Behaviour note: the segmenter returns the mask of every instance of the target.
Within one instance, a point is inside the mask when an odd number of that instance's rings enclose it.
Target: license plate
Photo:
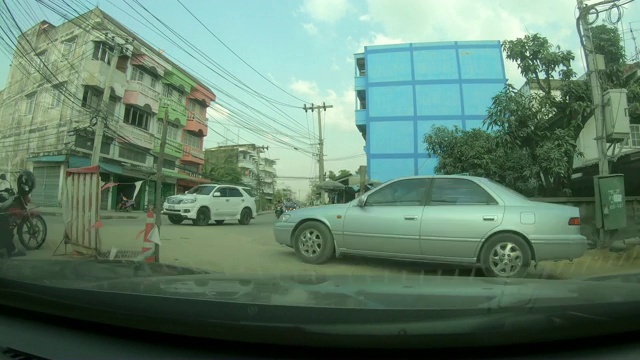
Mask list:
[[[175,206],[173,205],[168,205],[168,209],[170,210],[174,210],[175,208]]]

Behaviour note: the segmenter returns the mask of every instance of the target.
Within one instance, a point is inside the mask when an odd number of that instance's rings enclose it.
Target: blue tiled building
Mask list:
[[[355,54],[356,72],[355,82],[356,98],[356,125],[366,141],[367,169],[369,180],[384,181],[402,176],[433,174],[438,158],[428,158],[423,141],[424,136],[434,125],[457,126],[466,129],[481,127],[492,97],[504,88],[506,81],[500,41],[473,41],[466,42],[416,43],[365,47],[364,53]]]

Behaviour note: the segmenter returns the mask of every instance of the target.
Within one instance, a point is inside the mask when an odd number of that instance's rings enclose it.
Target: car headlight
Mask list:
[[[182,201],[182,204],[191,204],[196,202],[196,199],[186,199]]]
[[[289,219],[291,215],[287,213],[286,213],[282,215],[281,216],[279,220],[282,222],[285,222]]]

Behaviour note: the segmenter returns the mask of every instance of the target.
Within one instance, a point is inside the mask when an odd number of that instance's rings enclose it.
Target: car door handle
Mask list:
[[[404,216],[404,219],[407,220],[416,220],[419,218],[416,216]]]
[[[497,216],[493,215],[494,216],[490,216],[486,215],[487,216],[483,216],[483,220],[486,221],[495,221],[497,220]]]

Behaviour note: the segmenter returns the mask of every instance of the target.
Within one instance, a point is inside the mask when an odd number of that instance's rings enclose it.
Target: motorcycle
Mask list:
[[[17,195],[14,190],[10,188],[3,190],[4,194],[0,195],[0,216],[7,216],[9,228],[11,236],[16,233],[20,242],[25,249],[30,250],[34,250],[38,249],[44,244],[47,234],[47,226],[43,217],[34,209],[27,208],[31,201],[30,194],[35,187],[35,178],[30,171],[24,171],[19,174],[17,185]]]
[[[133,200],[126,200],[120,204],[117,208],[117,211],[121,211],[128,212],[132,211],[135,206],[135,201]]]
[[[275,210],[275,212],[276,218],[280,218],[280,217],[284,212],[284,208],[281,206],[277,206]]]

